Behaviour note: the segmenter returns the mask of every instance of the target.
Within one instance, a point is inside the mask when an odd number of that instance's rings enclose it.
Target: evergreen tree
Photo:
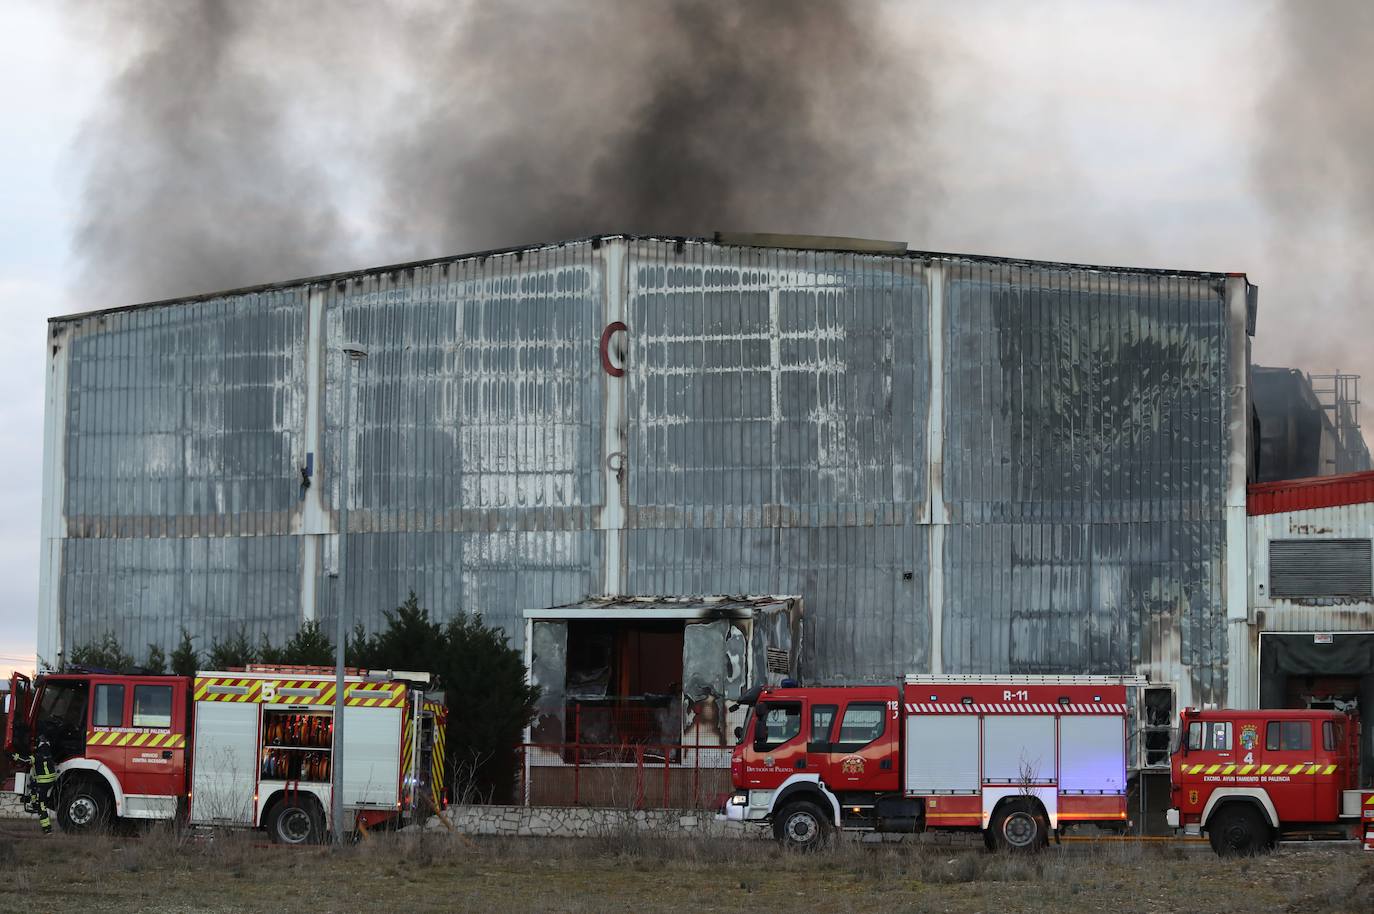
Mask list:
[[[181,631],[181,638],[178,645],[171,655],[170,660],[171,672],[179,676],[193,676],[199,667],[200,656],[193,646],[191,634],[183,627]]]
[[[143,667],[148,673],[162,674],[166,672],[167,668],[167,658],[165,653],[161,646],[150,643],[148,645],[148,654]]]

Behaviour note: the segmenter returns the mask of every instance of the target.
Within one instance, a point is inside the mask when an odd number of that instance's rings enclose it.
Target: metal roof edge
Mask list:
[[[1255,288],[1245,273],[1104,265],[961,253],[913,250],[904,243],[834,236],[727,233],[718,232],[712,237],[655,234],[605,233],[554,241],[536,242],[264,283],[184,296],[111,306],[49,317],[48,324],[75,322],[87,318],[211,300],[231,296],[261,293],[303,286],[341,282],[373,274],[397,272],[468,260],[475,260],[587,244],[597,247],[603,242],[616,240],[669,242],[682,246],[690,244],[863,254],[867,256],[933,261],[938,260],[1096,272],[1209,279],[1244,278],[1248,287]],[[813,244],[790,247],[780,244],[784,239]]]
[[[1248,484],[1247,489],[1247,515],[1256,516],[1369,503],[1374,503],[1374,470],[1352,473]]]

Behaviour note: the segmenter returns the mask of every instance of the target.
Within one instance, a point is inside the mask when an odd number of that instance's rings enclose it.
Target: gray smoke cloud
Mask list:
[[[929,93],[921,66],[886,35],[880,5],[840,0],[673,1],[557,0],[518,5],[482,0],[463,8],[351,3],[273,5],[255,0],[169,0],[82,10],[99,16],[110,47],[136,46],[78,143],[84,178],[80,227],[75,239],[85,289],[99,290],[91,307],[188,294],[402,260],[606,232],[706,234],[719,229],[909,237],[937,193],[929,146],[923,140]]]
[[[94,296],[92,307],[202,292],[325,270],[341,246],[343,231],[317,160],[294,144],[289,114],[271,47],[249,53],[244,41],[262,34],[253,21],[261,6],[225,0],[167,1],[82,10],[100,17],[99,41],[140,48],[112,82],[99,110],[81,132],[75,153],[85,170],[80,222],[73,244],[83,266],[83,294]]]
[[[1279,54],[1265,63],[1271,79],[1260,110],[1253,171],[1256,191],[1271,217],[1272,272],[1288,278],[1262,290],[1259,347],[1262,359],[1315,371],[1352,370],[1364,375],[1366,398],[1374,388],[1374,356],[1368,342],[1371,306],[1367,299],[1371,273],[1368,254],[1374,244],[1374,108],[1367,97],[1374,82],[1374,5],[1360,0],[1325,0],[1319,3],[1286,2],[1276,6],[1270,34]]]

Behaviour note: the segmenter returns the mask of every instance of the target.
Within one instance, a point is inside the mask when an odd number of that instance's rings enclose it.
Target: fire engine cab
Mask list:
[[[916,675],[897,686],[765,688],[741,701],[754,705],[731,757],[733,789],[724,811],[725,819],[770,825],[779,842],[799,848],[820,847],[836,829],[910,833],[949,828],[981,832],[988,847],[1034,851],[1067,825],[1090,823],[1118,831],[1126,826],[1129,690],[1145,683],[1144,679],[1088,676],[956,676]]]
[[[1169,825],[1195,835],[1205,831],[1215,852],[1222,855],[1249,855],[1271,847],[1281,836],[1318,835],[1362,838],[1367,849],[1374,849],[1374,791],[1358,789],[1359,741],[1358,722],[1342,712],[1327,710],[1186,710],[1181,714],[1179,743],[1171,761],[1173,807],[1168,810]]]
[[[193,677],[82,672],[40,674],[34,681],[18,673],[11,679],[11,709],[4,721],[4,761],[14,752],[28,754],[38,733],[48,737],[59,765],[55,815],[63,831],[80,832],[101,828],[115,819],[152,820],[182,818],[192,824],[265,828],[275,842],[296,844],[319,841],[330,831],[331,768],[336,752],[343,752],[343,805],[351,827],[399,823],[420,819],[442,806],[445,707],[436,695],[426,695],[429,673],[351,671],[347,674],[342,747],[334,739],[335,672],[330,668],[250,666],[243,670],[199,673]],[[18,773],[14,790],[25,791],[25,774]]]

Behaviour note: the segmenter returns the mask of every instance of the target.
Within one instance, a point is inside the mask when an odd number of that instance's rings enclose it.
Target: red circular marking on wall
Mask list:
[[[628,326],[622,321],[613,321],[606,326],[600,339],[600,354],[603,367],[606,373],[614,377],[622,377],[625,372],[624,368],[613,363],[610,356],[610,344],[612,336],[618,332],[628,332]]]

